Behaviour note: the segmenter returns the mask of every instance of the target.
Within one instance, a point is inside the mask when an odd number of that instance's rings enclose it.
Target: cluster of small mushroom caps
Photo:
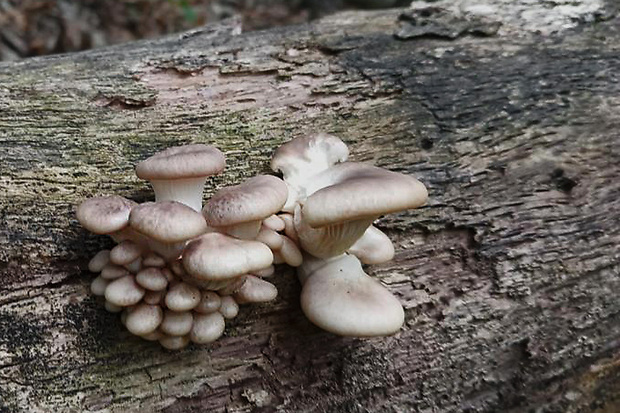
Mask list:
[[[119,196],[94,197],[83,202],[76,211],[81,225],[93,233],[110,235],[117,245],[110,250],[99,251],[89,263],[89,270],[99,275],[91,282],[91,293],[105,298],[105,309],[121,313],[121,320],[130,332],[147,340],[157,340],[166,349],[180,349],[192,342],[201,344],[213,342],[224,333],[226,320],[238,315],[239,304],[267,302],[277,298],[277,288],[267,280],[274,272],[274,264],[285,263],[296,268],[302,285],[301,306],[307,317],[316,325],[335,334],[362,337],[389,335],[399,330],[404,320],[404,309],[390,292],[364,272],[362,265],[388,262],[395,253],[390,238],[371,224],[381,215],[420,206],[426,202],[427,190],[416,178],[361,163],[347,162],[349,148],[337,137],[321,133],[292,140],[276,150],[271,162],[272,169],[284,176],[260,175],[216,192],[203,207],[203,188],[208,177],[222,172],[225,166],[225,156],[214,146],[196,144],[169,148],[139,163],[136,169],[137,177],[150,181],[155,193],[155,202],[137,203]]]

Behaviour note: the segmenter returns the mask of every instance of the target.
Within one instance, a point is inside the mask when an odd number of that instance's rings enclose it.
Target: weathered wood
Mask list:
[[[472,11],[493,12],[475,23],[487,29],[461,31],[450,41],[440,33],[419,33],[411,29],[412,15],[399,21],[400,10],[340,14],[309,25],[239,35],[235,20],[160,40],[0,65],[0,412],[184,412],[199,411],[366,412],[615,412],[620,410],[620,300],[620,93],[620,21],[611,2],[557,1],[542,14],[529,2],[490,1]],[[334,133],[350,144],[353,159],[416,175],[430,190],[429,204],[422,209],[383,218],[377,223],[395,242],[398,252],[392,262],[367,268],[398,296],[406,308],[406,326],[394,337],[366,340],[340,338],[320,331],[303,318],[298,302],[299,287],[291,269],[281,268],[274,279],[281,294],[274,303],[245,307],[215,345],[171,352],[131,336],[88,292],[87,259],[112,241],[86,233],[74,218],[75,205],[94,194],[119,194],[141,202],[152,197],[149,186],[132,175],[136,162],[165,147],[190,141],[216,144],[229,157],[226,173],[210,182],[208,192],[268,169],[270,152],[283,141],[318,129]],[[467,0],[431,3],[449,10],[436,25],[474,26],[462,10]]]

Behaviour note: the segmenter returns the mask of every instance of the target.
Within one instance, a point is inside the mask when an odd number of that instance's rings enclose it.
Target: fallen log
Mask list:
[[[341,13],[311,24],[243,34],[234,19],[179,35],[72,54],[0,64],[0,393],[0,412],[189,412],[193,411],[328,412],[611,412],[620,410],[620,300],[620,180],[620,32],[616,6],[610,1],[556,1],[550,6],[492,0],[471,7],[465,0],[414,4],[414,9]],[[426,207],[379,219],[376,225],[396,243],[395,260],[366,269],[397,295],[406,310],[406,324],[397,335],[380,339],[341,338],[321,331],[304,318],[298,302],[300,289],[292,268],[280,267],[273,278],[280,295],[273,303],[244,307],[216,344],[173,352],[132,336],[89,292],[88,259],[113,241],[81,229],[75,217],[75,205],[94,195],[117,194],[141,202],[153,199],[148,184],[134,177],[134,164],[165,147],[193,142],[217,145],[228,157],[227,171],[210,182],[208,193],[259,173],[269,173],[269,157],[285,140],[321,130],[341,137],[350,146],[353,159],[416,176],[430,191]]]

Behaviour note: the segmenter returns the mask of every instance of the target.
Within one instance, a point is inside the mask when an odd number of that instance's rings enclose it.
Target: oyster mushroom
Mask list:
[[[222,152],[213,146],[201,144],[193,144],[182,146],[172,147],[156,154],[138,164],[136,168],[136,173],[139,178],[147,180],[151,183],[156,197],[156,201],[176,201],[184,204],[197,211],[201,211],[204,185],[208,177],[219,173],[225,168],[225,158]]]

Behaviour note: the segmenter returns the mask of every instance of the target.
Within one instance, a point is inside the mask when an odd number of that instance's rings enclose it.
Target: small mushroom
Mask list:
[[[255,276],[249,275],[244,276],[245,281],[242,285],[233,295],[234,299],[238,304],[253,303],[260,303],[272,301],[277,297],[277,288],[272,284]]]
[[[198,344],[203,344],[210,343],[218,339],[223,334],[225,327],[225,322],[223,316],[217,312],[207,314],[196,314],[190,335],[191,341]]]
[[[292,213],[299,199],[305,198],[305,188],[308,182],[315,175],[348,158],[349,151],[345,144],[337,137],[323,133],[297,138],[280,146],[274,153],[271,163],[271,167],[273,171],[282,173],[288,189],[288,197],[286,203],[281,210]]]
[[[90,272],[96,273],[100,273],[105,266],[109,263],[110,259],[110,250],[101,250],[89,261],[88,268]]]
[[[238,304],[232,296],[224,296],[221,301],[221,305],[219,309],[219,313],[226,319],[231,319],[235,318],[238,314],[239,308]]]
[[[193,323],[193,317],[192,312],[188,311],[176,312],[177,311],[166,310],[164,316],[163,320],[159,328],[164,333],[171,336],[185,336],[191,331]]]
[[[110,252],[110,261],[114,264],[121,266],[127,265],[138,259],[141,255],[144,249],[139,245],[130,240],[124,240],[114,247]]]
[[[133,275],[127,275],[110,282],[105,290],[105,297],[107,301],[118,306],[127,307],[138,303],[143,297],[146,291],[136,283]]]
[[[136,281],[139,285],[148,290],[153,291],[160,291],[165,290],[168,284],[168,281],[166,277],[163,273],[161,269],[154,267],[148,267],[136,273]]]
[[[372,225],[367,228],[362,237],[357,240],[347,251],[349,253],[356,256],[363,264],[378,264],[390,261],[394,256],[394,247],[390,239],[380,230]]]
[[[180,282],[170,288],[165,297],[165,305],[171,310],[179,312],[191,310],[199,304],[201,299],[201,293],[197,288],[184,282]]]
[[[262,223],[264,227],[268,228],[274,231],[281,231],[285,229],[285,224],[283,220],[277,215],[272,215],[264,219]]]
[[[163,312],[160,306],[144,304],[141,304],[131,309],[128,313],[125,323],[126,328],[132,333],[139,336],[150,334],[156,330],[163,320]]]
[[[184,251],[182,259],[184,267],[188,274],[200,281],[206,281],[213,282],[215,286],[221,288],[222,282],[227,283],[231,282],[243,275],[269,267],[273,260],[273,254],[267,246],[257,241],[242,240],[218,233],[208,233],[189,242]]]
[[[132,209],[129,219],[131,227],[149,238],[149,243],[152,249],[169,262],[179,257],[187,241],[207,231],[207,224],[202,215],[181,203],[173,201],[164,201],[162,202],[149,202],[141,204]]]
[[[83,227],[96,234],[116,234],[127,226],[131,209],[137,204],[132,201],[119,196],[102,196],[90,198],[80,204],[76,213],[78,220]]]
[[[136,173],[139,178],[149,180],[154,190],[157,201],[176,201],[184,204],[197,211],[202,210],[203,187],[208,177],[219,173],[225,168],[225,158],[222,152],[213,146],[201,144],[194,144],[182,146],[172,147],[154,155],[138,164],[136,168]]]
[[[142,262],[145,267],[164,267],[166,263],[166,262],[162,257],[157,254],[153,252],[148,252],[143,258],[143,262]]]
[[[128,275],[129,271],[125,268],[111,263],[107,263],[101,271],[100,276],[105,279],[109,280],[113,280]]]
[[[252,178],[238,185],[222,188],[209,200],[203,209],[203,213],[209,225],[236,238],[245,239],[255,239],[260,229],[262,221],[280,210],[286,201],[288,195],[286,184],[280,179],[274,176],[266,175],[261,175]]]
[[[202,294],[200,303],[194,308],[194,311],[205,314],[208,314],[219,310],[222,301],[220,295],[212,291],[203,291]]]
[[[369,165],[357,163],[343,163],[334,166],[315,176],[306,188],[307,198],[295,209],[294,223],[302,249],[319,258],[325,258],[342,254],[360,238],[375,219],[384,214],[418,207],[424,204],[427,198],[426,187],[415,178]]]
[[[103,278],[104,277],[99,276],[95,278],[94,278],[90,285],[90,289],[93,295],[98,296],[103,296],[105,295],[105,291],[110,282],[111,281]]]
[[[315,268],[306,276],[301,295],[301,306],[304,313],[314,324],[332,333],[344,336],[366,337],[390,335],[396,333],[404,323],[404,310],[396,298],[380,284],[364,273],[360,261],[352,255],[344,255],[330,259],[326,262],[316,259],[305,260],[302,266],[311,265]]]

